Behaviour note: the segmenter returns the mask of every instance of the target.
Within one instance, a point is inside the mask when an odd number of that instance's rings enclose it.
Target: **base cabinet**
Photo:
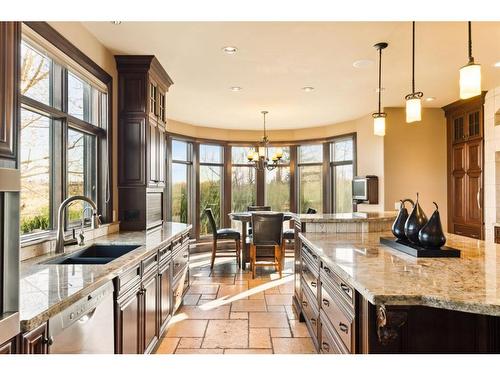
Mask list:
[[[141,314],[142,292],[140,285],[136,285],[126,294],[116,302],[115,327],[115,352],[122,354],[136,354],[141,353],[141,321],[142,323]]]
[[[0,345],[0,355],[5,354],[17,354],[17,337],[14,338],[1,344]]]
[[[158,313],[158,304],[159,282],[158,272],[156,272],[144,281],[143,285],[144,313],[144,352],[149,353],[153,350],[158,341],[159,334]]]
[[[166,263],[160,266],[159,279],[160,289],[159,298],[159,306],[160,332],[164,331],[172,313],[172,298],[171,267],[170,262],[164,262]]]
[[[50,340],[48,336],[48,323],[44,323],[36,328],[21,335],[21,350],[22,354],[49,354]]]

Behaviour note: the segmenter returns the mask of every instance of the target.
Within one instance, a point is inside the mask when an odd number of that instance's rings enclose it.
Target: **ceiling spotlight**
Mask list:
[[[231,55],[236,53],[237,52],[237,48],[233,46],[226,46],[222,48],[222,51],[227,54],[229,54]]]
[[[306,92],[310,92],[314,90],[314,87],[308,86],[304,87],[301,89]]]
[[[426,100],[424,101],[431,102],[437,99],[434,97],[428,97],[424,99]]]
[[[497,68],[500,68],[500,61],[497,61],[496,64],[495,62],[493,66]]]
[[[121,21],[112,21],[110,22],[114,25],[119,25],[123,22]]]
[[[230,87],[230,90],[234,92],[237,92],[242,90],[242,87],[236,86],[232,86],[234,87]]]
[[[374,61],[369,59],[361,59],[353,62],[352,66],[359,69],[363,69],[371,67],[374,63]]]

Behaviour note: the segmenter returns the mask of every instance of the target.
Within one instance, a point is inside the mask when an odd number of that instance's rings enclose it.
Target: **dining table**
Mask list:
[[[293,219],[294,215],[292,212],[265,211],[243,211],[241,212],[232,212],[228,214],[231,220],[241,222],[241,234],[242,244],[241,248],[242,254],[241,258],[242,260],[242,269],[245,270],[246,268],[246,263],[250,262],[249,255],[249,247],[247,243],[248,233],[248,223],[251,223],[252,214],[261,213],[269,214],[276,213],[284,213],[284,221],[289,221]]]

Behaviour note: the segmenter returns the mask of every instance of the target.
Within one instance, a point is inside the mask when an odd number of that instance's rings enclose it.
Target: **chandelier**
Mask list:
[[[249,163],[253,163],[253,167],[257,170],[262,170],[266,169],[270,171],[274,169],[278,166],[283,155],[283,151],[281,149],[277,149],[270,160],[268,155],[269,149],[269,140],[266,133],[266,116],[268,113],[268,111],[260,111],[263,115],[263,123],[264,131],[263,136],[258,148],[249,151],[247,158]]]

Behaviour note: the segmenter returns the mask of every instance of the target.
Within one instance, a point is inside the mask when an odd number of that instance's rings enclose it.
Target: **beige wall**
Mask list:
[[[387,114],[386,127],[386,135],[384,139],[384,147],[385,205],[386,210],[394,209],[394,203],[403,198],[410,198],[415,199],[416,192],[420,192],[420,203],[429,218],[434,209],[432,202],[436,201],[440,208],[440,214],[444,229],[446,228],[447,218],[446,142],[446,122],[444,113],[441,109],[435,108],[423,109],[421,122],[410,124],[405,123],[405,108],[384,108]]]
[[[113,206],[116,213],[114,215],[117,220],[118,206],[117,171],[117,102],[118,76],[115,62],[113,54],[108,50],[91,34],[78,22],[49,22],[50,25],[79,49],[109,74],[113,77],[113,106],[112,111],[113,121],[112,125],[113,133],[113,174],[111,184],[113,191]]]

